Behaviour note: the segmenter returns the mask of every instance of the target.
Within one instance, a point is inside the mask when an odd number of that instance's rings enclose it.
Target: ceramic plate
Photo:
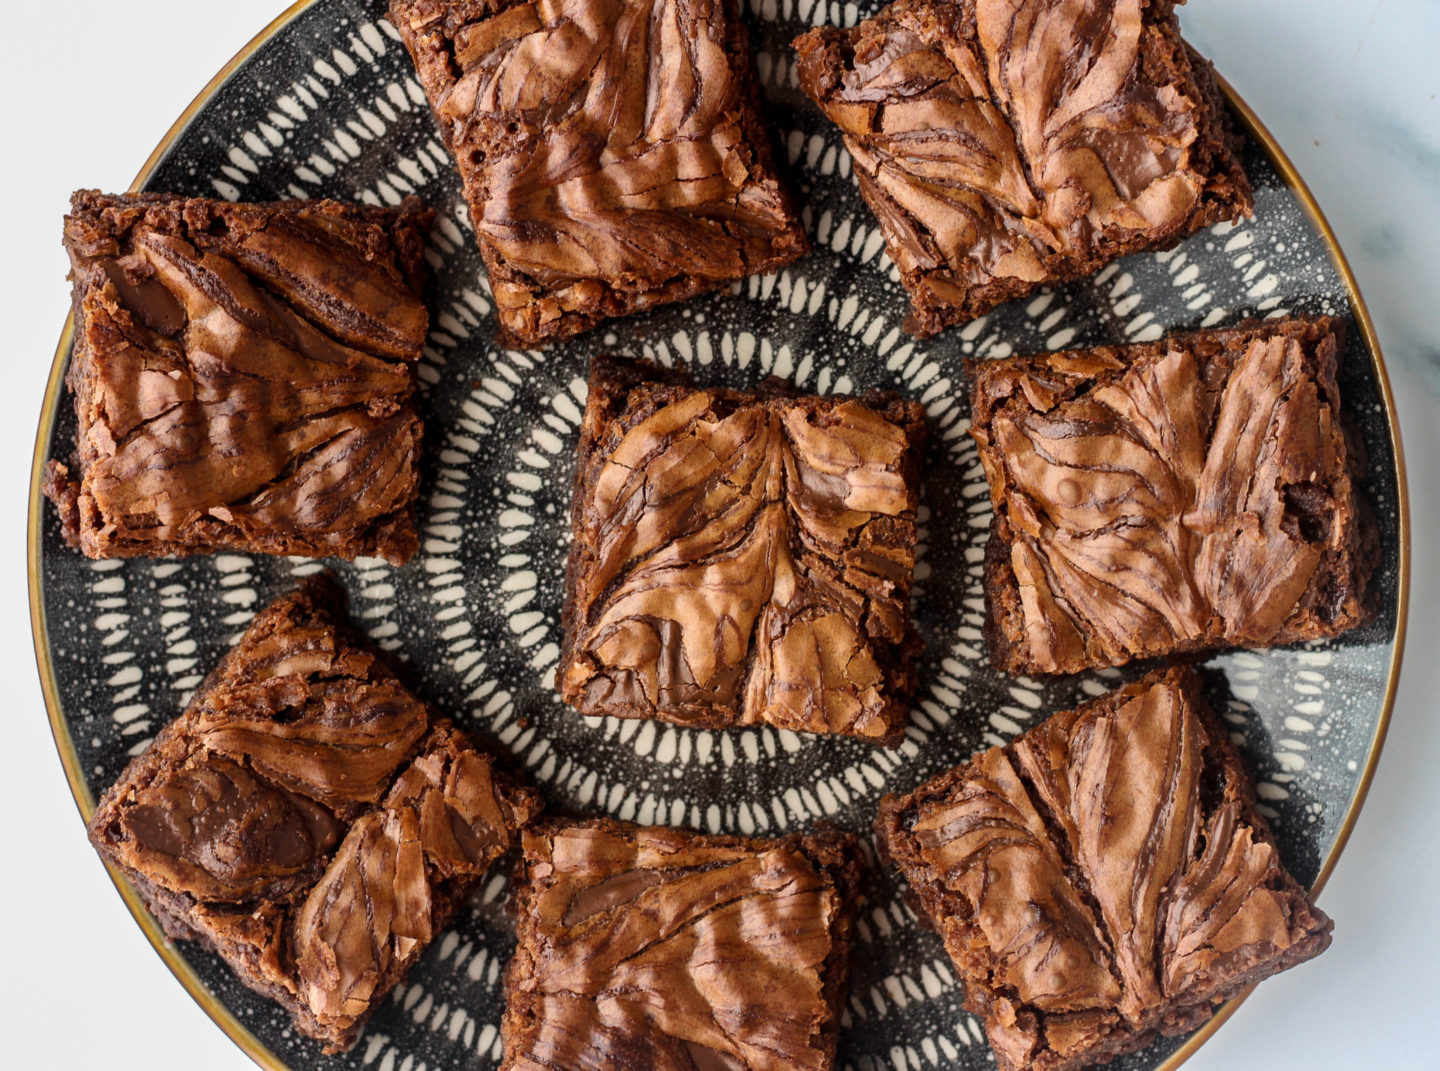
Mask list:
[[[777,275],[621,322],[543,352],[498,347],[492,304],[455,177],[406,54],[377,0],[315,0],[284,15],[201,95],[141,175],[142,188],[247,200],[324,196],[383,205],[419,193],[439,214],[430,242],[432,332],[419,373],[428,435],[420,505],[423,551],[402,570],[378,562],[334,563],[358,624],[408,665],[425,696],[468,728],[497,736],[556,805],[641,821],[763,836],[830,821],[866,833],[882,794],[902,790],[1120,680],[1118,671],[1046,684],[992,675],[982,648],[980,565],[991,510],[972,440],[961,360],[1060,347],[1157,339],[1166,331],[1296,313],[1334,313],[1351,321],[1340,386],[1370,454],[1366,491],[1377,511],[1386,555],[1377,580],[1383,610],[1373,625],[1335,641],[1213,659],[1215,696],[1253,768],[1286,863],[1303,883],[1323,881],[1359,808],[1390,708],[1404,617],[1406,521],[1392,410],[1369,322],[1327,229],[1280,151],[1231,96],[1248,136],[1244,162],[1257,190],[1254,221],[1199,233],[1170,253],[1137,256],[921,343],[899,329],[906,300],[836,133],[797,92],[788,41],[810,24],[856,22],[879,3],[749,0],[748,14],[772,124],[800,194],[816,253]],[[926,645],[912,727],[899,750],[762,729],[718,734],[649,722],[580,718],[558,702],[551,680],[559,649],[569,489],[588,358],[597,348],[690,364],[698,381],[746,387],[773,373],[816,393],[890,387],[925,402],[932,427],[914,611]],[[31,501],[31,580],[39,663],[57,739],[82,812],[175,713],[260,606],[323,566],[312,561],[228,554],[190,559],[89,562],[63,544],[53,509]],[[499,1062],[502,969],[514,945],[503,875],[496,874],[378,1012],[350,1055],[327,1059],[275,1006],[240,986],[219,960],[189,944],[167,945],[130,890],[120,886],[162,955],[222,1027],[266,1067],[487,1070]],[[990,1067],[993,1060],[938,939],[918,924],[892,872],[872,871],[837,1064],[857,1070]],[[60,388],[67,338],[46,398],[36,462],[69,453],[74,417]],[[1165,1040],[1112,1066],[1125,1071],[1174,1065],[1200,1038]]]

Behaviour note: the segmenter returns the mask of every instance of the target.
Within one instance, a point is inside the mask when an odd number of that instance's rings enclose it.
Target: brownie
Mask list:
[[[1334,319],[1277,321],[1179,336],[1156,342],[968,364],[974,378],[972,431],[987,475],[995,513],[985,565],[988,638],[995,667],[1011,673],[1058,674],[1160,655],[1193,655],[1228,646],[1261,647],[1335,636],[1370,619],[1375,601],[1370,578],[1378,561],[1378,530],[1355,485],[1363,471],[1362,454],[1346,432],[1335,375],[1344,326]]]
[[[758,87],[737,0],[695,0],[682,4],[635,0],[556,0],[544,4],[501,0],[390,0],[390,19],[405,40],[459,173],[495,300],[501,340],[522,347],[566,340],[602,321],[723,287],[752,273],[772,271],[806,254],[809,245],[792,203],[773,166],[768,134],[760,121]]]
[[[924,408],[890,393],[825,397],[798,395],[774,379],[754,393],[693,386],[685,372],[607,356],[593,361],[578,450],[564,619],[565,641],[557,677],[563,699],[586,715],[657,718],[693,727],[724,728],[761,724],[816,733],[840,733],[891,746],[902,740],[915,683],[914,657],[920,645],[908,609],[915,559],[919,470],[924,438]]]
[[[1251,783],[1225,729],[1204,705],[1194,670],[1174,667],[1054,716],[1005,747],[992,748],[901,797],[885,797],[875,824],[882,852],[901,868],[962,977],[967,1008],[983,1019],[1001,1071],[1069,1071],[1137,1049],[1159,1035],[1185,1034],[1209,1018],[1216,1005],[1264,978],[1316,956],[1329,945],[1332,924],[1284,869],[1265,821],[1255,811]]]
[[[831,832],[766,839],[702,835],[678,829],[642,827],[603,818],[579,822],[551,817],[522,833],[523,860],[515,898],[519,946],[506,972],[502,1071],[606,1071],[660,1068],[682,1071],[738,1071],[776,1067],[793,1071],[826,1071],[834,1065],[838,1021],[845,993],[860,866],[859,848],[853,835]]]
[[[422,425],[410,400],[429,321],[423,299],[423,239],[431,215],[417,199],[390,210],[310,201],[244,205],[159,194],[106,195],[85,190],[74,194],[63,237],[72,265],[76,335],[66,382],[73,394],[78,425],[74,458],[47,464],[45,490],[59,509],[66,540],[92,558],[185,555],[222,550],[310,556],[381,556],[399,565],[419,547],[413,515]]]
[[[819,27],[796,39],[799,84],[843,134],[863,195],[876,217],[912,302],[906,328],[927,337],[1046,284],[1080,277],[1127,253],[1167,248],[1203,227],[1250,214],[1253,201],[1213,70],[1182,41],[1171,0],[900,0],[854,28]]]
[[[100,799],[89,833],[100,854],[136,887],[171,938],[195,940],[219,954],[246,985],[285,1006],[300,1032],[324,1042],[327,1053],[348,1050],[371,1012],[403,977],[495,860],[513,844],[518,827],[540,810],[539,796],[497,770],[493,758],[413,695],[337,617],[338,591],[326,582],[314,582],[265,609],[202,686],[185,712],[167,726]]]

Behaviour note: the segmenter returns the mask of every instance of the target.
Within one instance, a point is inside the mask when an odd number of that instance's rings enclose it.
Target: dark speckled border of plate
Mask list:
[[[914,784],[1126,675],[1112,672],[1046,684],[993,676],[982,651],[979,568],[990,515],[969,425],[961,358],[1159,337],[1164,331],[1294,313],[1335,313],[1353,323],[1340,386],[1370,454],[1366,492],[1377,508],[1385,554],[1378,578],[1382,609],[1374,624],[1335,641],[1212,659],[1216,701],[1249,759],[1288,868],[1316,887],[1332,868],[1364,797],[1390,712],[1404,632],[1409,527],[1395,417],[1372,327],[1333,236],[1288,160],[1232,91],[1228,97],[1249,136],[1244,160],[1256,187],[1256,219],[1199,233],[1169,253],[1131,257],[1086,280],[1048,290],[923,343],[899,331],[905,299],[835,134],[795,89],[787,42],[809,24],[853,23],[880,5],[816,0],[748,0],[748,11],[771,122],[801,195],[816,253],[783,273],[618,323],[542,353],[497,346],[489,294],[454,176],[405,53],[376,0],[308,0],[282,14],[200,94],[145,165],[136,187],[244,199],[317,195],[387,204],[415,191],[439,212],[429,245],[433,329],[421,371],[429,434],[421,506],[423,551],[402,570],[375,561],[336,565],[358,622],[409,665],[418,689],[462,724],[498,737],[555,804],[635,820],[764,835],[827,820],[867,834],[879,796]],[[773,372],[818,392],[893,387],[926,403],[932,427],[915,615],[927,645],[912,729],[897,751],[764,729],[715,734],[653,723],[579,718],[558,703],[550,679],[558,651],[569,481],[588,356],[598,347],[693,365],[700,379],[745,386]],[[31,489],[29,567],[37,660],[57,744],[81,812],[175,712],[260,606],[320,564],[255,556],[88,562],[65,546],[37,486],[44,459],[67,452],[74,419],[60,387],[70,346],[66,328],[44,402]],[[501,971],[514,943],[498,872],[374,1018],[352,1054],[326,1058],[272,1005],[241,987],[218,959],[189,945],[168,945],[131,890],[116,882],[153,944],[201,1006],[261,1065],[273,1068],[494,1068],[500,1055]],[[838,1063],[854,1070],[991,1067],[980,1024],[966,1013],[939,939],[919,926],[891,872],[871,873]],[[1165,1040],[1112,1066],[1123,1071],[1176,1067],[1224,1017],[1187,1038]]]

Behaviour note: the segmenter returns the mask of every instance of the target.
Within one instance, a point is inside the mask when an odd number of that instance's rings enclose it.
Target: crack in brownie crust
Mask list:
[[[909,615],[924,408],[891,395],[826,398],[694,388],[685,377],[613,358],[594,361],[579,450],[566,613],[566,644],[558,674],[563,699],[587,715],[651,717],[707,728],[765,724],[817,733],[845,733],[885,745],[899,742],[906,723],[918,642]]]
[[[596,819],[582,822],[550,818],[523,833],[523,860],[516,898],[520,944],[506,974],[503,1071],[649,1071],[826,1071],[833,1066],[838,1020],[846,980],[860,861],[853,835],[824,833],[773,840],[715,836]]]
[[[1184,1034],[1208,1019],[1215,1005],[1256,982],[1317,955],[1329,945],[1332,925],[1282,867],[1268,828],[1254,809],[1252,785],[1223,727],[1203,704],[1194,670],[1170,669],[1053,717],[1005,748],[994,748],[903,796],[885,798],[875,825],[883,850],[903,871],[964,979],[967,1007],[983,1018],[1001,1070],[1068,1071],[1140,1048],[1157,1034]]]
[[[853,29],[820,27],[796,39],[801,87],[840,128],[854,161],[862,194],[876,215],[913,303],[906,329],[925,337],[1047,283],[1087,275],[1114,258],[1139,250],[1164,248],[1203,227],[1250,213],[1250,188],[1230,145],[1227,119],[1208,64],[1185,48],[1169,0],[900,0]]]
[[[758,97],[746,35],[734,0],[469,0],[391,0],[390,17],[406,41],[461,176],[505,337],[515,344],[536,345],[568,338],[607,318],[686,298],[789,263],[809,250],[804,232],[772,166],[768,137],[757,116]]]
[[[429,317],[423,303],[423,237],[430,213],[414,199],[399,209],[375,209],[320,202],[245,205],[150,194],[111,197],[84,190],[74,196],[64,232],[75,280],[76,340],[67,382],[74,395],[79,428],[75,460],[47,466],[46,492],[59,506],[66,539],[92,558],[202,553],[222,549],[315,556],[380,555],[399,565],[418,548],[413,513],[422,425],[410,401]]]
[[[997,668],[1013,673],[1066,673],[1148,657],[1234,646],[1259,647],[1333,636],[1365,622],[1370,615],[1369,579],[1378,560],[1377,534],[1354,485],[1361,464],[1343,428],[1335,371],[1343,325],[1323,318],[1177,336],[1158,343],[969,364],[975,380],[972,433],[979,445],[996,512],[986,569],[991,649]]]
[[[97,850],[133,882],[172,938],[196,939],[222,956],[247,985],[285,1005],[301,1032],[325,1042],[327,1053],[348,1049],[374,1007],[404,975],[495,859],[509,849],[518,828],[541,808],[537,793],[514,785],[466,737],[409,693],[375,655],[353,641],[331,614],[339,592],[318,582],[271,604],[209,677],[188,709],[163,730],[100,800],[89,830]]]

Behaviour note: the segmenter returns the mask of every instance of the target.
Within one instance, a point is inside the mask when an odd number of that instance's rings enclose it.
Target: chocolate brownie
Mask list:
[[[1222,725],[1203,704],[1194,670],[1170,668],[1049,719],[1009,745],[989,750],[903,796],[884,799],[875,826],[882,849],[904,873],[962,977],[967,1008],[983,1019],[1001,1071],[1070,1071],[1139,1048],[1159,1034],[1184,1034],[1207,1020],[1218,1003],[1271,975],[1314,957],[1329,946],[1332,924],[1284,869],[1264,820],[1256,812],[1249,778]]]
[[[132,882],[173,939],[194,939],[222,956],[246,985],[284,1005],[299,1031],[324,1042],[327,1053],[351,1047],[366,1019],[442,929],[494,860],[510,848],[519,827],[540,809],[539,795],[510,781],[465,735],[431,712],[334,616],[339,592],[327,583],[313,583],[265,609],[205,682],[185,712],[167,726],[103,796],[90,823],[90,837],[100,854]]]
[[[1374,599],[1369,581],[1378,559],[1378,532],[1355,486],[1363,463],[1344,426],[1335,374],[1344,325],[1331,319],[1273,322],[1172,337],[1158,342],[968,364],[974,382],[972,431],[987,475],[995,514],[985,568],[989,643],[996,668],[1012,673],[1058,674],[1161,655],[1190,655],[1228,646],[1260,647],[1334,636],[1368,620]]]
[[[772,840],[702,835],[682,830],[636,826],[605,819],[580,820],[544,819],[522,834],[523,859],[516,897],[518,948],[506,972],[502,1071],[601,1071],[660,1068],[695,1071],[827,1071],[834,1063],[838,1021],[846,984],[861,857],[854,836],[831,832]]]
[[[915,558],[918,476],[924,436],[924,407],[887,392],[852,398],[800,396],[773,380],[756,393],[692,386],[688,375],[614,357],[593,361],[578,450],[559,686],[564,700],[585,714],[657,718],[696,727],[722,728],[764,724],[806,732],[847,734],[890,746],[902,739],[915,682],[914,657],[919,644],[908,610]]]
[[[63,238],[72,264],[76,335],[67,378],[79,426],[73,460],[48,462],[45,489],[59,509],[66,540],[92,558],[194,554],[221,550],[348,558],[379,555],[399,565],[419,547],[413,516],[422,425],[410,401],[429,319],[422,299],[424,234],[431,214],[414,198],[393,210],[304,201],[241,205],[160,194],[107,195],[83,190],[74,195]]]
[[[926,337],[1046,284],[1084,276],[1123,254],[1169,247],[1202,227],[1248,215],[1253,203],[1211,67],[1182,42],[1171,0],[900,0],[853,28],[819,27],[796,39],[799,84],[839,128],[853,158],[860,189],[879,223],[912,301],[906,329]]]
[[[752,273],[773,271],[805,254],[809,247],[795,209],[773,166],[767,132],[759,120],[759,98],[750,50],[735,0],[558,0],[545,4],[503,0],[390,0],[390,19],[406,42],[459,173],[496,303],[501,338],[513,345],[533,346],[566,339],[605,320],[719,288]]]

